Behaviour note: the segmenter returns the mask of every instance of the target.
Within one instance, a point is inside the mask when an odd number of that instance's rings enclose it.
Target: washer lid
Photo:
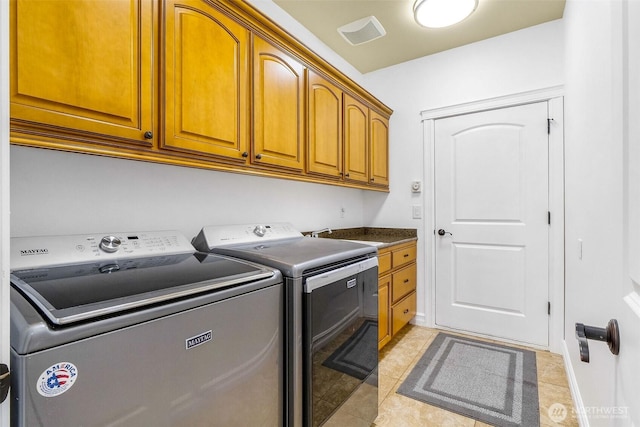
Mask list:
[[[47,320],[56,325],[65,325],[111,315],[196,294],[247,283],[273,276],[275,271],[252,264],[219,256],[191,252],[191,253],[107,261],[14,271],[11,275],[12,286],[24,295],[44,316]]]

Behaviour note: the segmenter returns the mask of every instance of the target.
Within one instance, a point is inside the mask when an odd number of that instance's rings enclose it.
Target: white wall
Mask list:
[[[561,19],[533,27],[422,58],[365,75],[366,83],[375,95],[394,110],[390,126],[390,194],[364,193],[364,221],[367,225],[415,228],[419,229],[418,278],[418,323],[429,324],[430,290],[428,283],[431,274],[426,271],[426,261],[432,256],[426,244],[426,233],[431,233],[432,216],[430,170],[426,157],[420,111],[433,109],[560,85],[564,84],[564,27]],[[423,192],[419,194],[412,193],[410,187],[412,180],[423,180]],[[423,219],[412,219],[412,205],[423,206]]]
[[[212,171],[32,148],[11,146],[11,236],[87,233],[91,232],[177,229],[192,238],[203,225],[276,222],[289,222],[302,231],[328,226],[334,228],[356,227],[362,225],[362,190]],[[341,208],[346,210],[341,218]]]

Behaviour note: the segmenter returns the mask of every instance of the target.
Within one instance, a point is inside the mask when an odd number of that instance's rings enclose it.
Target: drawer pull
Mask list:
[[[409,279],[405,279],[404,282],[404,283],[408,283],[409,281]]]
[[[409,309],[405,309],[403,312],[403,314],[408,314],[409,313]]]
[[[403,255],[405,258],[409,257],[409,254],[405,254]]]

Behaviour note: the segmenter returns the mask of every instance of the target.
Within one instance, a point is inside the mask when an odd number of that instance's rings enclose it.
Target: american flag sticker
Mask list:
[[[70,389],[74,384],[78,376],[78,369],[73,363],[67,362],[59,362],[44,370],[37,382],[36,388],[39,394],[45,397],[53,397],[61,395]]]

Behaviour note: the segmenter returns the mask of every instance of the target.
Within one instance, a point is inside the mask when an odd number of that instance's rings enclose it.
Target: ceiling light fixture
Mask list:
[[[466,18],[477,8],[478,0],[416,0],[413,8],[415,20],[422,26],[429,28],[440,28],[449,26],[458,23]]]

